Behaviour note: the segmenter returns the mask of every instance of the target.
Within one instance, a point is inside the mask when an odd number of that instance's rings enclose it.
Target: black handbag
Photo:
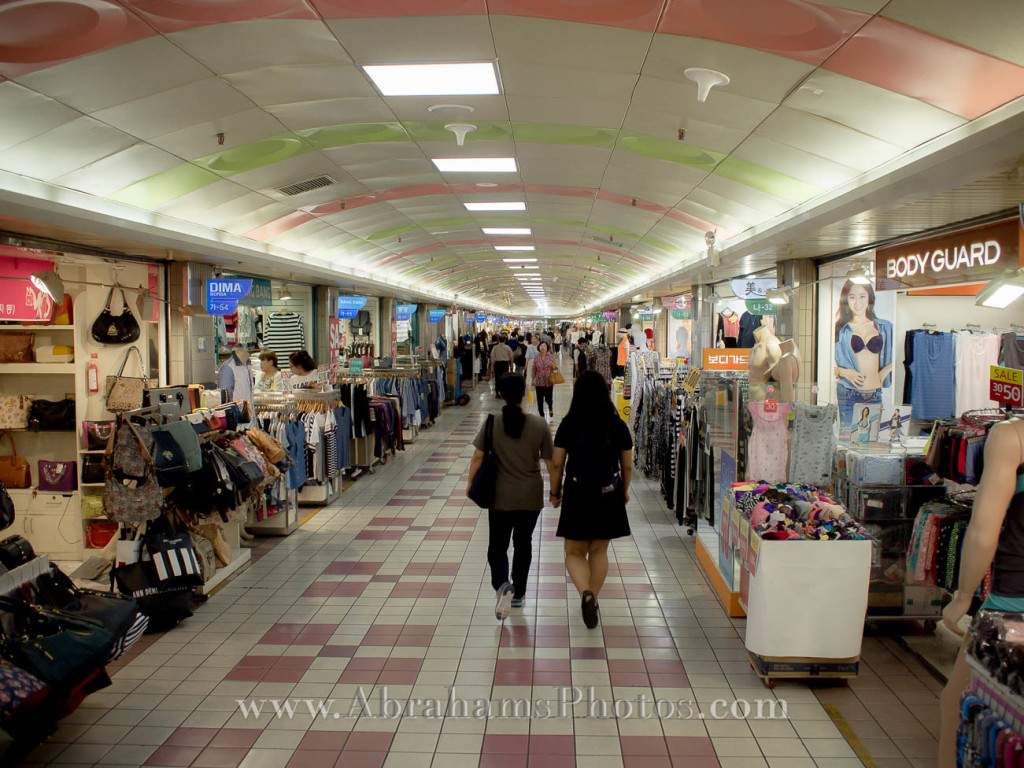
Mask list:
[[[498,470],[497,459],[493,449],[494,414],[488,416],[485,429],[484,458],[469,488],[468,497],[481,508],[489,509],[494,499]]]
[[[187,387],[180,387],[146,388],[144,392],[143,407],[158,407],[161,414],[170,417],[179,418],[185,414],[191,412],[191,406],[189,400]]]
[[[144,538],[144,543],[155,567],[157,577],[161,585],[169,583],[189,585],[198,587],[203,585],[202,566],[194,552],[190,534],[186,531],[175,531],[168,529],[148,532]]]
[[[16,535],[0,541],[0,563],[10,571],[35,559],[36,555],[30,542],[22,536]]]
[[[28,429],[32,431],[74,431],[76,422],[75,403],[74,399],[64,399],[59,401],[33,400],[29,410],[28,419]]]
[[[193,615],[193,588],[189,585],[169,583],[161,586],[154,564],[150,561],[144,561],[122,566],[111,570],[111,582],[122,593],[133,597],[138,603],[139,611],[150,618],[147,632],[159,632],[171,629],[182,620]]]
[[[106,450],[110,437],[113,433],[115,425],[115,421],[87,421],[83,422],[83,431],[87,450]]]
[[[369,312],[365,310],[360,310],[350,322],[350,328],[353,335],[365,336],[370,334],[371,326],[371,316]]]
[[[156,472],[156,477],[158,485],[163,488],[172,488],[187,487],[189,480],[189,470],[185,452],[172,433],[156,428],[152,433],[154,440],[154,444],[152,453]]]
[[[0,480],[0,530],[6,529],[12,525],[15,520],[16,515],[14,505],[5,485]]]
[[[105,482],[105,469],[102,455],[92,455],[86,454],[83,458],[81,473],[81,484],[101,484]]]
[[[264,479],[264,473],[257,463],[247,459],[232,449],[225,449],[217,447],[215,450],[226,466],[236,491],[242,497],[249,495]]]
[[[119,345],[131,343],[139,339],[141,331],[139,324],[130,309],[123,290],[120,289],[122,301],[122,310],[120,314],[115,316],[111,311],[111,304],[114,288],[110,289],[104,308],[91,325],[91,336],[94,341],[103,344]]]

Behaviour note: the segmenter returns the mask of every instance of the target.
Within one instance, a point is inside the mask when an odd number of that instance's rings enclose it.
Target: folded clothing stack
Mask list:
[[[870,540],[871,536],[845,509],[822,490],[814,486],[793,484],[742,483],[732,486],[737,507],[763,540]]]

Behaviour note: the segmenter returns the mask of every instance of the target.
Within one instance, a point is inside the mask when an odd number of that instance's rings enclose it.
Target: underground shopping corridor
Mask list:
[[[636,473],[628,512],[634,536],[611,543],[609,577],[600,595],[600,627],[588,631],[580,617],[578,598],[564,571],[561,540],[553,536],[559,511],[546,507],[536,532],[526,605],[498,623],[486,564],[487,516],[464,497],[472,440],[485,415],[498,410],[497,399],[478,388],[470,407],[452,407],[404,453],[344,491],[341,502],[318,511],[286,540],[266,540],[250,564],[179,627],[141,642],[115,669],[112,686],[89,697],[29,759],[30,764],[218,768],[653,768],[831,768],[932,766],[936,749],[938,684],[923,667],[891,640],[865,638],[860,675],[846,686],[782,681],[771,691],[753,674],[743,646],[743,621],[728,619],[695,561],[694,540],[667,509],[655,484]],[[569,407],[569,383],[555,387],[555,422]]]

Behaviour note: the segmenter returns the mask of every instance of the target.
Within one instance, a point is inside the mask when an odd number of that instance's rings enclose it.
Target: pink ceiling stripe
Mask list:
[[[297,211],[242,234],[242,236],[256,241],[263,242],[317,218],[303,211]]]
[[[888,19],[875,17],[824,65],[828,70],[918,99],[968,119],[974,119],[1024,94],[1024,68]]]
[[[655,262],[605,246],[566,240],[542,239],[518,240],[509,238],[501,240],[501,244],[512,245],[521,245],[540,244],[579,247],[619,256],[640,265],[647,267],[660,266]],[[452,246],[477,245],[493,245],[494,241],[490,239],[474,239],[432,244],[389,256],[375,263],[371,266],[382,267],[404,258],[440,248]]]
[[[664,0],[591,0],[583,2],[576,0],[489,0],[488,7],[491,14],[550,19],[616,27],[654,33]]]
[[[315,7],[326,18],[384,18],[430,16],[477,15],[487,14],[487,6],[485,0],[312,0]]]
[[[260,19],[284,19],[315,20],[320,17],[305,0],[218,0],[214,3],[207,0],[118,0],[124,5],[134,10],[163,34],[218,24]]]

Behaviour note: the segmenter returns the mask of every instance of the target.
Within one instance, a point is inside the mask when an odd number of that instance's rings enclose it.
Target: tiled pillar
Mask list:
[[[797,387],[797,399],[803,402],[812,402],[812,390],[816,383],[817,363],[816,359],[817,337],[816,319],[817,315],[817,269],[813,261],[806,259],[779,262],[778,267],[778,282],[780,286],[797,286],[790,296],[790,303],[779,308],[777,319],[777,334],[780,339],[795,339],[801,356],[802,368]]]

